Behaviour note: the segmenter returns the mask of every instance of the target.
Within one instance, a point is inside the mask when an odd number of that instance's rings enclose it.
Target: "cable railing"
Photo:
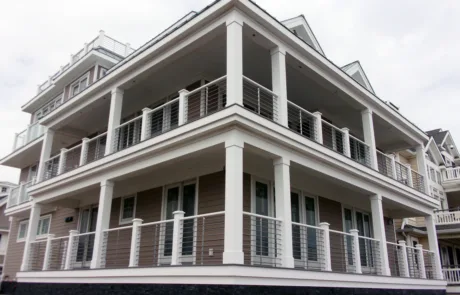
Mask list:
[[[310,225],[294,222],[292,222],[293,254],[295,262],[295,267],[310,270],[318,270],[316,271],[327,270],[328,265],[327,262],[328,259],[325,247],[325,230],[322,228]]]
[[[45,170],[43,178],[43,180],[47,180],[57,176],[58,174],[60,162],[60,154],[56,155],[57,156],[52,157],[45,162]]]
[[[141,133],[143,116],[141,115],[124,123],[120,125],[114,129],[114,142],[112,143],[114,147],[114,152],[122,150],[132,146],[140,142],[141,140]]]
[[[95,161],[104,157],[106,146],[107,132],[98,135],[90,139],[85,142],[82,144],[86,144],[86,148],[83,148],[82,152],[83,152],[81,165],[84,165]]]
[[[424,278],[425,274],[424,267],[422,267],[423,259],[421,259],[420,251],[417,247],[406,246],[407,255],[408,263],[409,274],[411,278]]]
[[[279,104],[277,95],[269,89],[248,78],[243,75],[243,106],[247,109],[271,121],[278,122],[278,116]]]
[[[323,145],[333,150],[346,156],[350,152],[346,149],[349,147],[345,144],[345,134],[343,130],[339,128],[324,120],[322,120],[322,129],[323,141]]]
[[[144,118],[147,122],[145,130],[145,135],[142,135],[142,138],[149,139],[160,135],[176,128],[179,126],[179,98],[176,98],[154,109],[150,110],[145,109],[145,114]]]
[[[66,269],[85,269],[90,267],[91,263],[94,246],[95,232],[88,232],[79,234],[71,235],[69,239],[69,243],[71,243],[71,250],[68,257],[69,261],[66,261]]]
[[[447,168],[445,172],[444,174],[443,172],[443,180],[446,181],[451,180],[460,179],[460,167],[453,167],[451,168]]]
[[[412,182],[412,187],[417,190],[421,192],[425,192],[425,186],[424,181],[425,181],[423,176],[417,172],[412,169],[411,170]]]
[[[76,146],[62,152],[61,155],[60,161],[61,161],[60,165],[62,165],[62,171],[59,171],[59,174],[65,173],[75,169],[79,167],[80,165],[80,160],[82,149],[82,144],[80,144]]]
[[[421,249],[424,262],[425,270],[425,278],[430,279],[439,279],[436,274],[435,261],[436,257],[434,252],[429,250]]]
[[[223,76],[186,94],[184,102],[184,122],[191,122],[219,111],[225,108],[227,99],[226,76]]]
[[[7,207],[10,208],[14,206],[18,205],[19,201],[20,188],[19,186],[11,189],[9,194]]]
[[[381,274],[381,262],[380,245],[380,241],[376,239],[368,237],[359,236],[359,248],[361,264],[362,272],[364,274],[375,274],[373,275]]]
[[[385,175],[394,179],[395,177],[393,170],[393,159],[387,155],[377,150],[377,158],[378,170],[380,173]]]
[[[281,220],[271,217],[247,212],[243,212],[243,223],[244,227],[243,236],[243,247],[245,254],[245,264],[273,267],[281,267],[281,260],[278,254],[281,252],[282,245],[281,234]]]
[[[65,265],[68,247],[69,240],[69,236],[62,236],[64,237],[50,238],[48,244],[50,249],[47,249],[48,255],[45,255],[45,259],[44,263],[43,270],[65,270]]]
[[[356,242],[355,236],[352,234],[334,230],[329,230],[330,240],[330,246],[331,268],[333,272],[352,273],[360,273],[360,263],[358,259],[359,255],[356,255],[357,251]]]
[[[387,248],[388,256],[390,271],[391,276],[396,277],[408,277],[407,269],[405,268],[405,264],[407,264],[407,259],[405,247],[404,245],[399,244],[391,242],[387,242]]]
[[[174,219],[169,219],[160,221],[145,223],[139,225],[139,251],[138,266],[143,267],[151,267],[162,266],[171,264],[173,240]]]
[[[370,147],[366,143],[355,137],[351,135],[349,135],[349,140],[350,158],[356,161],[357,162],[369,167],[371,167],[370,152]]]
[[[300,134],[305,137],[314,141],[318,141],[317,127],[318,123],[318,118],[311,113],[297,105],[289,101],[288,102],[288,127],[293,131]]]
[[[19,197],[19,201],[18,204],[21,204],[29,201],[30,199],[29,193],[28,192],[28,188],[34,184],[35,184],[35,178],[33,178],[33,179],[23,184],[22,183],[23,188],[20,193]]]
[[[102,262],[100,267],[111,268],[123,268],[129,266],[131,247],[131,242],[132,236],[133,226],[126,226],[104,230],[102,236],[103,242],[103,246],[102,246],[104,250],[101,256]]]
[[[395,161],[395,165],[396,177],[395,179],[399,182],[409,186],[410,185],[409,180],[409,169],[407,166]]]
[[[30,241],[30,246],[28,264],[26,268],[29,271],[39,271],[43,270],[43,264],[45,255],[46,245],[47,239],[41,240]]]
[[[181,265],[213,265],[222,264],[224,248],[225,218],[225,211],[211,213],[181,218],[181,225],[179,235],[180,236],[178,250],[179,248],[178,263]]]

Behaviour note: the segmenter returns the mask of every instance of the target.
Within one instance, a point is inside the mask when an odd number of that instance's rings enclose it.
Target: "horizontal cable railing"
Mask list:
[[[396,178],[395,178],[397,181],[402,183],[406,185],[409,185],[409,168],[406,166],[396,161],[395,160],[396,172]]]
[[[423,176],[417,172],[412,169],[411,168],[412,183],[412,187],[417,190],[421,192],[425,192],[425,186],[424,182],[425,180]]]
[[[459,284],[460,282],[460,268],[443,268],[442,271],[444,279],[449,283],[447,284]]]
[[[385,154],[377,150],[377,156],[378,170],[380,173],[392,178],[396,178],[393,172],[393,166],[392,162],[393,162],[392,158]]]
[[[421,262],[420,258],[419,249],[418,249],[414,247],[406,246],[407,255],[409,272],[411,278],[421,278],[425,275],[421,267]]]
[[[139,253],[138,266],[150,267],[155,266],[162,266],[171,264],[173,237],[174,220],[172,219],[154,222],[144,223],[139,226],[139,233],[140,237],[139,246]]]
[[[309,139],[316,141],[318,141],[317,129],[318,121],[317,123],[318,118],[311,113],[295,104],[289,101],[288,102],[288,126],[292,131],[296,132]]]
[[[322,120],[323,145],[335,151],[344,155],[346,155],[346,147],[344,141],[344,131],[339,128],[335,126],[324,120]]]
[[[405,273],[405,271],[404,264],[407,263],[407,259],[406,254],[402,252],[405,251],[405,247],[399,244],[390,242],[387,242],[387,248],[388,256],[390,271],[391,276],[396,277],[405,277],[409,275]]]
[[[424,262],[425,270],[425,278],[430,279],[438,279],[436,272],[435,263],[435,261],[436,257],[434,252],[429,250],[421,249]]]
[[[277,95],[269,89],[248,78],[243,75],[243,106],[247,109],[260,115],[272,121],[278,122],[278,116],[279,104]]]
[[[61,165],[63,165],[62,171],[61,173],[69,172],[70,171],[75,169],[79,167],[82,148],[82,144],[80,144],[67,150],[61,154],[61,157],[60,161],[62,161]]]
[[[333,272],[352,273],[356,273],[356,262],[355,239],[353,235],[348,233],[343,232],[334,230],[329,230],[330,238],[331,268]]]
[[[363,274],[376,274],[374,275],[380,274],[381,265],[380,244],[379,240],[367,237],[359,236],[359,248],[362,271]]]
[[[349,137],[350,158],[358,162],[369,167],[371,167],[370,154],[370,147],[366,143],[351,135]]]
[[[114,228],[103,231],[103,247],[102,245],[103,251],[101,257],[102,260],[101,267],[110,268],[121,268],[128,267],[129,265],[131,246],[131,242],[133,226],[123,226],[125,227]]]
[[[86,142],[87,146],[83,155],[82,165],[83,164],[87,164],[95,161],[103,157],[104,157],[106,146],[107,132],[98,135],[90,139]]]
[[[43,179],[46,180],[50,179],[57,176],[58,175],[60,159],[60,154],[57,155],[51,158],[45,162],[45,170]]]
[[[152,138],[167,132],[176,128],[179,126],[179,98],[176,98],[154,109],[147,111],[146,115],[147,123],[145,133],[145,139]]]
[[[49,252],[48,261],[45,261],[44,269],[49,270],[65,270],[65,263],[67,255],[69,236],[59,237],[50,239],[50,247]]]
[[[225,211],[221,211],[182,218],[181,223],[179,246],[179,264],[184,265],[213,265],[222,264],[224,248],[225,224]]]
[[[319,227],[293,222],[292,223],[293,255],[295,262],[295,268],[302,268],[308,270],[326,270],[326,259],[330,259],[324,255],[326,255],[324,245],[324,236],[325,234],[323,229]]]
[[[43,264],[45,255],[46,245],[47,240],[40,240],[30,241],[30,249],[27,270],[30,271],[41,271],[43,268]]]
[[[114,129],[114,134],[113,151],[119,151],[125,149],[138,143],[141,141],[141,134],[142,120],[143,116],[141,115],[120,125]]]
[[[244,229],[243,234],[243,247],[245,255],[245,264],[258,265],[262,266],[277,267],[281,267],[281,260],[278,254],[281,252],[282,245],[281,234],[281,220],[271,217],[247,212],[243,212],[243,225]]]
[[[72,249],[70,254],[70,258],[69,269],[74,269],[89,268],[91,264],[92,257],[94,246],[95,232],[90,232],[86,233],[83,233],[71,236],[71,237]]]
[[[186,94],[184,104],[184,122],[191,122],[219,111],[225,108],[227,99],[226,76],[223,76]]]
[[[125,57],[134,51],[128,44],[124,44],[108,36],[104,36],[100,45],[102,47],[114,53],[123,57]]]

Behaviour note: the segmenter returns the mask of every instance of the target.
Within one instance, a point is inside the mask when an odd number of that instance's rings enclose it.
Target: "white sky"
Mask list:
[[[359,59],[377,95],[384,100],[389,100],[400,107],[401,113],[424,130],[439,128],[451,130],[455,139],[460,140],[459,118],[456,113],[460,106],[460,101],[457,97],[460,89],[460,1],[448,0],[437,1],[337,0],[289,0],[279,1],[259,0],[255,2],[280,21],[300,14],[304,14],[328,58],[340,66]],[[10,153],[12,149],[14,134],[26,128],[30,115],[21,112],[20,107],[35,95],[37,84],[43,82],[70,59],[70,54],[76,52],[102,29],[110,36],[123,42],[129,42],[136,49],[191,10],[200,10],[211,2],[202,0],[187,1],[183,0],[153,1],[149,0],[113,1],[81,1],[71,7],[65,1],[23,0],[19,1],[0,1],[0,159]],[[0,180],[18,182],[18,170],[0,166]]]

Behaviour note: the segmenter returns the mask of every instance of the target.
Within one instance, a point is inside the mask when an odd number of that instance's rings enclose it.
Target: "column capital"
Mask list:
[[[289,159],[285,157],[280,157],[278,158],[277,158],[273,160],[273,164],[274,166],[279,165],[283,165],[290,166],[290,159]]]
[[[244,141],[237,130],[232,130],[232,131],[227,134],[229,134],[229,138],[225,141],[225,148],[228,148],[234,146],[242,148],[244,148]]]
[[[114,186],[114,182],[110,180],[103,180],[100,185],[101,187],[105,186],[109,187],[113,187]]]
[[[242,26],[243,26],[243,19],[240,13],[239,13],[235,10],[233,10],[228,14],[226,22],[226,26],[231,26],[229,25],[236,24]]]
[[[373,113],[374,112],[370,109],[367,108],[361,111],[362,116],[363,115],[367,114],[372,115]]]
[[[42,207],[42,205],[37,203],[34,203],[31,205],[31,209],[41,209]]]
[[[329,228],[330,226],[331,225],[327,222],[321,222],[320,224],[319,222],[319,227],[324,228]]]
[[[270,50],[270,54],[273,55],[278,54],[282,54],[284,57],[286,54],[286,50],[283,46],[279,46],[279,45],[271,49]]]
[[[112,96],[115,95],[122,95],[124,94],[124,90],[120,88],[116,87],[118,88],[115,88],[111,90],[111,94]]]
[[[359,230],[357,229],[350,229],[350,234],[357,235],[359,234]]]
[[[377,200],[382,201],[382,195],[378,194],[377,194],[370,196],[370,200]]]
[[[406,241],[402,240],[400,240],[399,239],[398,244],[402,245],[406,245]]]

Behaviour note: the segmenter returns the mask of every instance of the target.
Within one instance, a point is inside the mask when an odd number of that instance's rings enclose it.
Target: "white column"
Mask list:
[[[283,243],[281,250],[281,266],[288,268],[294,268],[294,264],[292,240],[292,228],[291,203],[290,192],[291,194],[290,177],[290,160],[282,157],[274,160],[274,172],[276,204],[276,217],[282,219],[281,230],[281,236],[280,238]]]
[[[69,238],[67,246],[64,269],[68,270],[72,269],[76,258],[78,247],[78,241],[76,241],[75,236],[79,234],[80,233],[76,230],[70,230],[69,233]]]
[[[427,176],[428,174],[426,162],[424,145],[422,144],[421,144],[416,147],[416,153],[417,167],[418,173],[422,175],[423,177],[423,183],[424,191],[426,194],[430,194],[428,177]]]
[[[187,95],[189,92],[188,90],[183,89],[179,91],[179,107],[178,122],[179,127],[187,122],[188,104],[188,100]]]
[[[174,219],[173,228],[172,248],[171,261],[171,265],[180,265],[182,261],[179,261],[180,241],[180,240],[182,236],[182,224],[185,212],[183,211],[177,211],[173,212]]]
[[[286,61],[285,57],[286,53],[285,49],[278,46],[271,50],[272,81],[272,90],[278,97],[277,101],[278,111],[278,122],[282,125],[288,127],[288,121],[287,88],[286,65]]]
[[[243,24],[242,20],[238,18],[238,16],[235,11],[231,18],[227,22],[227,46],[226,50],[227,62],[227,106],[234,104],[243,105],[243,35],[242,28]]]
[[[120,88],[116,88],[111,91],[111,99],[109,116],[106,141],[106,146],[105,155],[111,154],[114,150],[114,129],[120,125],[122,108],[123,98],[124,91]]]
[[[330,224],[326,222],[320,222],[319,227],[323,230],[322,237],[322,243],[323,247],[324,259],[323,263],[321,265],[323,271],[332,271],[331,252],[330,238],[330,234],[329,230]]]
[[[37,204],[32,204],[30,213],[30,217],[28,223],[27,233],[24,247],[23,256],[21,267],[21,271],[25,271],[29,270],[29,266],[30,250],[31,246],[30,242],[35,241],[39,221],[41,212],[41,205]]]
[[[318,143],[323,144],[323,140],[322,123],[322,113],[318,112],[314,112],[313,115],[315,116],[316,120],[315,124],[316,140]]]
[[[57,174],[59,175],[65,172],[66,160],[66,154],[67,150],[66,148],[62,148],[60,152],[59,162],[58,165],[58,169]]]
[[[132,222],[133,222],[132,233],[131,241],[130,254],[129,267],[136,267],[138,266],[139,258],[140,242],[141,234],[141,230],[140,225],[142,224],[143,220],[138,218],[134,218]]]
[[[371,110],[367,109],[366,109],[361,112],[362,116],[363,127],[364,139],[365,143],[369,145],[370,149],[370,154],[371,168],[378,170],[378,164],[377,162],[376,147],[374,129],[373,118],[373,114]]]
[[[95,233],[94,242],[94,246],[91,264],[92,269],[101,267],[101,263],[103,243],[103,231],[109,228],[109,224],[113,194],[114,182],[106,180],[101,183],[99,202],[98,208],[96,229]]]
[[[416,247],[417,251],[416,255],[418,256],[419,270],[420,278],[425,279],[426,279],[426,275],[425,262],[423,252],[423,245],[421,244],[417,244]]]
[[[407,185],[411,187],[414,187],[413,183],[412,172],[411,165],[409,164],[403,164],[406,166],[407,170],[407,177],[408,177],[407,181]]]
[[[243,245],[243,159],[243,155],[244,141],[233,138],[225,142],[226,154],[225,179],[225,234],[223,260],[223,264],[244,264]]]
[[[141,141],[143,141],[149,138],[150,138],[151,134],[150,126],[151,122],[150,118],[151,116],[151,112],[150,114],[151,109],[149,108],[143,108],[142,111],[142,116],[141,135]]]
[[[360,255],[359,238],[359,231],[356,229],[352,229],[351,228],[350,233],[353,237],[353,260],[355,267],[355,273],[360,274],[362,273],[361,259]]]
[[[402,240],[398,241],[398,242],[400,246],[399,253],[399,264],[401,267],[400,272],[402,277],[410,277],[408,259],[407,254],[406,241]]]
[[[52,244],[52,239],[56,237],[55,236],[54,234],[48,234],[47,239],[45,251],[43,266],[42,270],[44,271],[49,270],[50,262],[51,258]]]
[[[39,164],[37,178],[37,182],[41,182],[44,178],[45,168],[46,167],[45,162],[49,159],[51,154],[54,135],[54,130],[48,129],[46,129],[44,133],[44,137],[42,147]]]
[[[343,151],[344,155],[350,158],[351,156],[350,146],[350,142],[349,129],[347,128],[342,128],[343,136]]]
[[[436,279],[443,279],[443,276],[441,264],[439,253],[438,241],[437,236],[435,223],[432,215],[427,215],[429,216],[425,216],[425,223],[427,228],[427,232],[429,244],[429,250],[433,252],[434,252],[434,274]]]
[[[81,153],[80,155],[79,166],[81,166],[85,165],[87,160],[87,156],[89,145],[88,143],[90,139],[88,138],[83,138],[82,141]]]
[[[374,195],[370,197],[371,202],[372,222],[374,237],[380,241],[379,245],[381,266],[381,274],[384,275],[390,276],[391,274],[389,266],[388,253],[387,248],[383,210],[382,201],[382,195]]]

